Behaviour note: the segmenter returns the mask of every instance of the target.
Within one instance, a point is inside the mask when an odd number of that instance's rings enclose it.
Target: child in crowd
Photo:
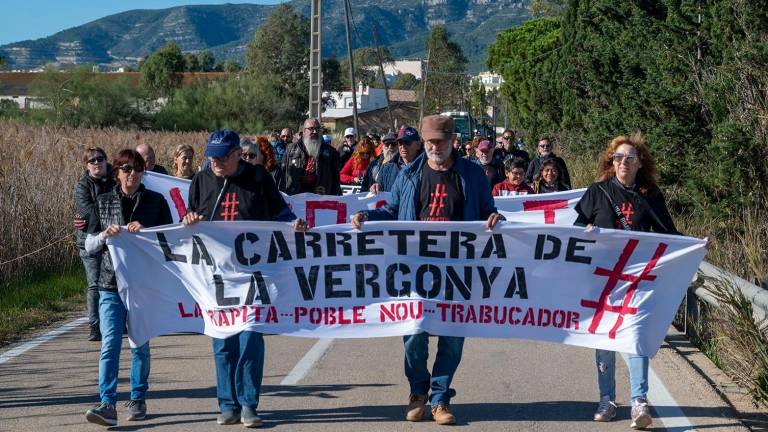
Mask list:
[[[533,189],[525,182],[525,178],[526,162],[516,158],[508,158],[504,164],[506,179],[494,185],[492,191],[492,196],[506,196],[532,194],[534,193]]]

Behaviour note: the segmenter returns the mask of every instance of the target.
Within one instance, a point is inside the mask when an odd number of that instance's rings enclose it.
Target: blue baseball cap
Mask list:
[[[398,131],[397,138],[397,142],[402,141],[406,142],[419,141],[421,140],[419,134],[415,128],[411,127],[403,127]]]
[[[212,133],[209,138],[204,154],[205,157],[209,157],[220,158],[229,155],[231,151],[240,148],[240,138],[238,134],[230,130],[217,130]]]

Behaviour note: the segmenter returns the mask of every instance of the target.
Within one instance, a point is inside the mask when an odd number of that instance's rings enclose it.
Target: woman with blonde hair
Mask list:
[[[588,230],[594,227],[672,234],[679,234],[675,227],[662,194],[656,183],[656,168],[642,134],[636,133],[630,136],[619,136],[613,139],[602,153],[599,160],[597,181],[589,187],[575,209],[578,215],[575,225],[586,226]],[[653,423],[647,400],[649,357],[629,354],[628,359],[631,399],[631,428],[642,429]],[[600,401],[594,416],[595,421],[606,422],[614,419],[617,411],[615,385],[615,352],[597,349],[596,362]]]
[[[195,170],[193,166],[194,154],[194,149],[191,145],[185,144],[180,144],[174,149],[173,164],[173,176],[186,179],[190,179],[195,175]]]
[[[352,155],[342,168],[340,174],[340,180],[341,184],[350,185],[357,185],[361,184],[364,175],[373,155],[374,149],[373,141],[366,137],[356,145]]]

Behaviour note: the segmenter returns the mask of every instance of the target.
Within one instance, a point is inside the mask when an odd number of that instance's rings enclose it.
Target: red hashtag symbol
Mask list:
[[[545,224],[555,224],[555,209],[563,209],[568,207],[568,200],[532,200],[523,202],[524,211],[532,211],[543,210],[544,212]]]
[[[616,264],[612,270],[599,267],[595,269],[594,274],[608,278],[598,301],[582,299],[581,306],[588,308],[594,308],[596,311],[589,327],[589,333],[595,333],[606,311],[619,314],[615,323],[609,332],[609,338],[615,339],[616,333],[623,322],[624,315],[633,315],[637,313],[637,308],[631,307],[629,305],[641,281],[653,281],[657,276],[649,274],[656,266],[659,260],[663,255],[667,247],[666,243],[659,243],[652,258],[646,265],[639,276],[623,273],[624,268],[639,242],[637,239],[630,239],[625,247]],[[631,282],[621,305],[616,306],[609,304],[609,296],[620,281]]]
[[[432,198],[432,202],[430,206],[430,216],[438,216],[440,212],[444,206],[444,199],[447,195],[444,184],[436,184],[435,192],[431,194]]]
[[[237,198],[237,194],[234,192],[229,192],[225,195],[225,199],[222,203],[222,211],[220,214],[223,220],[228,221],[235,220],[235,216],[238,214],[237,210],[237,206],[239,202]]]
[[[631,222],[630,218],[634,213],[632,203],[623,203],[622,202],[620,211],[622,212],[626,220],[629,225],[632,225],[632,220]]]

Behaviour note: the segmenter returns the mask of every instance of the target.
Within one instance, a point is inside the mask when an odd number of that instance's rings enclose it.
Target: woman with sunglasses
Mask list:
[[[117,424],[116,410],[119,363],[123,331],[126,324],[127,310],[118,292],[113,264],[106,245],[107,238],[122,234],[122,226],[126,226],[129,233],[136,233],[142,229],[172,223],[169,206],[161,194],[146,189],[141,182],[145,169],[145,161],[136,150],[124,149],[117,153],[113,161],[115,186],[111,191],[98,196],[96,200],[98,219],[97,234],[89,234],[85,241],[85,248],[88,253],[102,256],[101,276],[99,282],[100,297],[99,304],[100,326],[102,342],[99,364],[99,382],[100,404],[86,412],[86,421],[106,426],[113,426]],[[146,417],[146,396],[150,366],[150,352],[148,342],[141,346],[131,349],[131,396],[125,405],[128,409],[127,420],[140,420]],[[141,271],[141,269],[129,269],[129,271]]]
[[[194,176],[195,170],[193,165],[194,157],[194,149],[191,145],[185,144],[180,144],[174,149],[173,166],[174,176],[179,178],[190,179]]]
[[[263,158],[259,148],[260,147],[255,144],[249,138],[245,138],[241,141],[240,146],[242,150],[242,158],[245,162],[255,166],[256,165],[262,165]]]
[[[74,194],[76,211],[75,224],[77,229],[76,236],[76,243],[85,269],[87,285],[87,310],[90,328],[89,341],[101,341],[101,335],[99,328],[99,277],[101,269],[101,255],[89,255],[85,249],[85,240],[88,234],[96,233],[98,228],[98,214],[96,210],[96,198],[100,195],[111,190],[114,186],[112,168],[108,163],[105,151],[99,147],[93,147],[85,150],[82,158],[86,169],[76,185]]]
[[[341,184],[350,185],[360,185],[373,155],[374,149],[372,142],[367,136],[356,145],[352,155],[342,168],[340,174],[340,180]]]
[[[621,136],[614,138],[600,156],[597,182],[589,187],[575,209],[578,215],[575,225],[589,228],[596,227],[671,234],[678,234],[656,181],[657,174],[654,162],[641,134],[637,133],[629,137]],[[653,422],[647,400],[649,357],[629,354],[628,359],[631,399],[631,427],[637,429],[646,428]],[[614,419],[617,411],[615,385],[615,351],[596,350],[596,363],[600,400],[594,416],[595,421],[606,422]]]

